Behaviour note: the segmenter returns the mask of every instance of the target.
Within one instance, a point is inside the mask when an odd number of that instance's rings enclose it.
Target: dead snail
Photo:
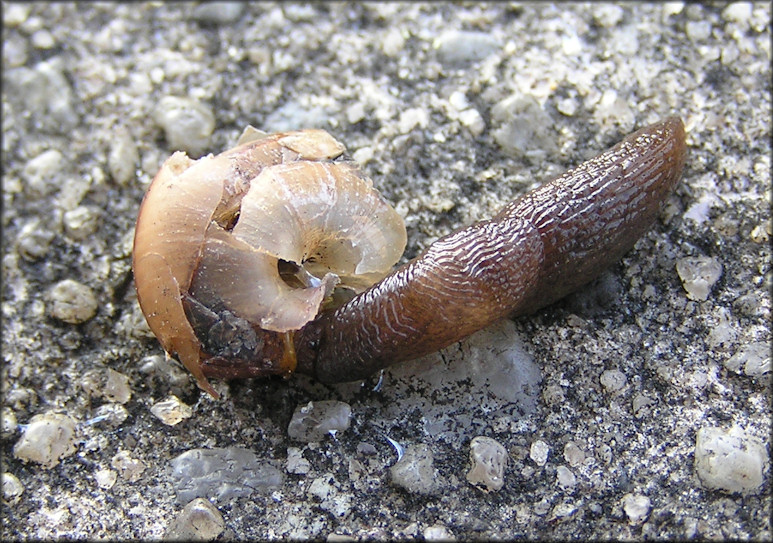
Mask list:
[[[444,347],[505,316],[529,314],[585,284],[628,251],[654,221],[661,204],[679,181],[686,157],[684,126],[679,118],[669,118],[635,132],[614,147],[511,202],[499,214],[438,239],[423,254],[387,275],[402,253],[407,239],[401,217],[373,190],[371,181],[344,154],[344,146],[320,129],[268,135],[247,132],[236,148],[194,161],[178,151],[164,163],[142,202],[136,228],[133,263],[138,299],[149,324],[167,352],[178,357],[195,376],[200,387],[216,396],[206,377],[232,378],[301,372],[326,382],[355,381],[398,361],[419,357]]]

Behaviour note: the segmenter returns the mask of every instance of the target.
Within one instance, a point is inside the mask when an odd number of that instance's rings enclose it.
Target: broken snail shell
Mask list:
[[[423,253],[378,281],[400,257],[406,240],[401,218],[373,191],[371,183],[343,154],[343,146],[322,130],[300,131],[263,137],[216,156],[194,161],[177,152],[164,164],[142,203],[135,237],[134,270],[140,306],[166,351],[177,356],[197,378],[199,386],[215,395],[205,377],[229,378],[300,372],[328,383],[361,379],[396,362],[416,358],[452,344],[503,317],[530,314],[586,284],[626,253],[653,224],[661,205],[679,181],[687,154],[683,122],[674,116],[639,130],[608,150],[514,200],[496,215],[440,238]]]
[[[343,158],[345,147],[323,130],[314,129],[269,135],[248,128],[235,148],[194,161],[178,151],[165,161],[143,199],[135,231],[133,266],[139,303],[150,326],[166,351],[177,356],[196,378],[201,387],[214,394],[201,368],[205,361],[220,368],[221,374],[250,375],[288,374],[296,367],[292,334],[316,316],[322,307],[335,307],[384,277],[401,256],[407,240],[403,220],[373,187],[370,179],[352,162]]]

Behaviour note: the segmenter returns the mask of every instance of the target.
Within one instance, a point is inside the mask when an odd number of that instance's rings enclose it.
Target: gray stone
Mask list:
[[[171,479],[180,503],[186,503],[198,497],[212,499],[221,502],[243,496],[247,497],[258,491],[272,488],[281,485],[283,478],[280,471],[248,449],[237,447],[227,448],[191,449],[179,455],[171,461]]]

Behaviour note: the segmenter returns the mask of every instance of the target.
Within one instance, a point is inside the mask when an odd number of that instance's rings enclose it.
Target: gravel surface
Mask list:
[[[463,4],[3,3],[2,539],[309,538],[337,541],[366,539],[691,538],[770,540],[771,56],[771,3],[534,5],[517,3]],[[321,126],[340,139],[406,221],[409,260],[440,235],[496,212],[505,202],[615,143],[629,132],[669,115],[679,115],[687,126],[689,153],[684,178],[652,229],[623,260],[582,291],[534,315],[494,327],[423,361],[408,363],[361,383],[325,386],[305,378],[214,382],[220,401],[203,394],[177,363],[166,359],[138,309],[130,265],[134,224],[143,193],[165,158],[178,148],[197,156],[231,147],[247,124],[269,131]],[[295,412],[319,418],[292,425],[310,430],[288,436]]]

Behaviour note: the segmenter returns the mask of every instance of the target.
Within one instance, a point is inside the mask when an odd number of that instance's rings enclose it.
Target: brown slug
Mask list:
[[[321,129],[257,137],[217,156],[194,161],[177,152],[163,165],[143,200],[136,228],[133,266],[139,302],[149,324],[167,352],[177,356],[196,377],[200,387],[216,396],[205,377],[231,378],[300,372],[329,383],[358,380],[396,362],[416,358],[447,346],[503,317],[529,314],[579,288],[620,258],[653,223],[662,203],[680,179],[686,156],[685,132],[681,119],[669,118],[635,132],[610,149],[516,199],[494,216],[440,238],[419,256],[386,276],[403,251],[406,233],[402,222],[355,164],[343,158],[344,147]]]

